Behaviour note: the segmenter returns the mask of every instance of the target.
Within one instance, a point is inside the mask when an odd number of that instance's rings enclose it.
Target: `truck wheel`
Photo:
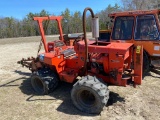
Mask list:
[[[144,75],[150,71],[150,63],[149,58],[147,54],[148,53],[144,51],[143,54],[143,75]]]
[[[80,110],[84,112],[91,113],[99,114],[103,109],[103,107],[107,104],[109,97],[109,91],[107,85],[106,85],[99,80],[98,78],[90,76],[84,76],[86,77],[81,77],[83,78],[75,83],[71,92],[71,98],[73,102],[74,105]]]
[[[54,90],[58,85],[59,81],[57,77],[53,72],[54,71],[44,69],[40,69],[42,70],[39,70],[35,73],[32,74],[31,79],[31,83],[34,90],[39,94],[48,94],[54,91]]]

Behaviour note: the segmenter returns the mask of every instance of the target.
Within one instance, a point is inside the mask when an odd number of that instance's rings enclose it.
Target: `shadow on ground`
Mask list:
[[[146,76],[150,76],[154,78],[160,78],[160,69],[151,69],[150,72],[146,73],[144,77]],[[151,74],[154,73],[156,75]],[[158,75],[159,75],[159,76],[158,77]]]
[[[19,70],[15,70],[14,72],[20,74],[18,75],[30,76],[31,76],[31,73],[29,72],[23,72]]]
[[[23,78],[18,78],[14,80],[12,80],[8,82],[1,85],[0,84],[0,88],[3,87],[10,87],[19,86],[19,84],[15,84],[14,82],[24,79],[26,77],[21,77]]]
[[[10,80],[10,81],[1,85],[0,86],[1,87],[10,87],[19,86],[19,84],[15,84],[15,82],[25,80],[27,79],[25,78],[28,77],[32,74],[28,72],[22,72],[18,70],[16,70],[13,72],[20,74],[18,75],[23,75],[24,77],[21,77],[14,80]],[[25,77],[25,76],[26,76],[27,77]]]
[[[122,97],[118,95],[120,94],[115,93],[111,91],[110,90],[109,99],[107,105],[108,106],[110,106],[114,104],[114,103],[121,102],[125,102],[125,99]]]
[[[74,106],[72,102],[70,94],[73,84],[65,83],[66,82],[61,82],[61,84],[53,93],[48,94],[54,98],[52,99],[43,99],[43,94],[40,98],[38,97],[38,100],[35,96],[40,96],[36,94],[36,93],[33,89],[31,85],[30,79],[28,78],[29,79],[24,79],[20,87],[19,87],[21,91],[25,94],[29,95],[29,97],[25,100],[29,102],[30,102],[45,100],[62,100],[63,102],[58,106],[57,111],[64,112],[62,113],[73,115],[91,116],[96,116],[93,114],[88,114],[80,111],[76,108]],[[107,106],[112,105],[117,102],[124,102],[124,98],[123,98],[116,93],[112,92],[110,92],[110,96]]]
[[[155,72],[153,73],[160,75],[160,68],[158,69],[151,69],[151,72]],[[160,77],[154,76],[152,74],[152,77],[160,78]]]

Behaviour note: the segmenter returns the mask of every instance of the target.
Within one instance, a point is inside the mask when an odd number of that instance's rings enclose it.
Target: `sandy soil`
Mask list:
[[[108,104],[100,115],[92,115],[81,112],[74,107],[71,100],[70,95],[70,91],[73,85],[64,83],[57,89],[52,93],[48,95],[42,96],[37,96],[31,86],[30,81],[30,72],[27,68],[23,68],[16,62],[23,57],[36,56],[39,43],[40,37],[30,37],[28,38],[1,39],[0,40],[0,54],[1,58],[0,63],[0,120],[53,120],[69,119],[74,120],[136,120],[160,120],[160,75],[159,71],[150,72],[144,79],[142,85],[135,88],[130,86],[126,87],[122,87],[110,86],[110,98]],[[51,37],[48,38],[51,39]]]

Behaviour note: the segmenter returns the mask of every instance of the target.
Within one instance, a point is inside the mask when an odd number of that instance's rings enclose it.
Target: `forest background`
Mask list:
[[[13,17],[1,17],[0,20],[0,38],[4,38],[21,37],[34,36],[38,36],[40,35],[38,26],[36,21],[33,20],[33,17],[36,16],[54,16],[54,13],[52,13],[52,14],[47,11],[43,9],[40,13],[33,13],[31,12],[27,14],[24,18],[20,20]],[[122,4],[120,7],[117,3],[113,6],[109,5],[103,10],[100,11],[95,14],[99,16],[99,23],[100,29],[107,29],[107,27],[110,23],[110,20],[108,16],[109,13],[120,11],[140,10],[145,10],[156,9],[160,8],[160,0],[120,0]],[[83,29],[82,28],[82,13],[79,11],[75,11],[72,15],[68,7],[58,16],[63,16],[62,25],[63,32],[64,34],[73,33],[81,33]],[[59,33],[57,27],[57,23],[54,21],[50,21],[52,22],[49,22],[48,28],[46,32],[46,35],[50,35],[57,34]],[[87,21],[87,31],[90,32],[91,30],[91,24],[89,24],[91,20],[91,18],[89,14],[87,17],[86,23]]]

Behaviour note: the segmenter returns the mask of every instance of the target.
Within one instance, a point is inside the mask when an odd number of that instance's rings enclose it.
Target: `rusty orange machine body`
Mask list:
[[[142,61],[142,51],[142,47],[139,52],[140,53],[137,53],[133,54],[136,49],[134,47],[132,43],[119,43],[101,42],[95,43],[97,42],[93,41],[88,40],[88,49],[89,57],[87,67],[87,73],[85,74],[94,75],[103,79],[106,83],[114,85],[122,86],[126,86],[127,84],[127,80],[128,80],[132,79],[135,85],[137,84],[141,84],[142,76],[142,67],[141,69]],[[46,40],[44,34],[43,27],[40,27],[41,34],[43,43],[45,48],[45,52],[40,54],[39,55],[40,62],[41,62],[50,66],[49,67],[57,73],[60,79],[60,80],[65,81],[71,83],[75,82],[76,78],[81,75],[84,66],[85,52],[84,53],[85,46],[84,41],[82,41],[78,42],[75,46],[66,46],[63,40],[64,39],[46,43]],[[38,20],[39,26],[42,26],[42,21],[47,19],[47,18],[43,17],[35,17],[34,20]],[[134,68],[135,69],[131,70],[131,63],[133,63],[133,61],[137,59],[138,57],[138,62],[134,63]],[[56,18],[57,17],[47,17],[51,20]],[[131,71],[129,73],[125,72],[127,71]]]
[[[75,106],[80,110],[89,113],[100,113],[103,109],[103,108],[107,103],[109,98],[109,94],[108,85],[125,86],[131,84],[135,86],[141,84],[142,80],[143,51],[143,45],[135,45],[131,43],[110,42],[98,41],[99,29],[98,17],[95,16],[91,8],[86,8],[83,13],[83,32],[84,30],[83,39],[77,39],[73,46],[67,46],[64,41],[61,24],[62,16],[40,17],[33,17],[38,22],[42,39],[41,39],[44,46],[44,52],[38,54],[37,58],[23,59],[18,62],[24,66],[28,67],[32,72],[31,78],[31,82],[32,86],[37,93],[42,94],[47,94],[53,91],[58,85],[60,81],[64,81],[70,83],[74,83],[73,87],[71,91],[71,98]],[[43,25],[43,21],[47,20],[55,20],[57,21],[60,34],[60,40],[56,40],[48,42],[46,40],[45,33]],[[93,34],[95,40],[90,40],[86,38],[86,26],[85,22],[87,9],[91,12],[92,20],[94,26],[92,26]]]
[[[120,42],[130,43],[134,43],[134,45],[142,45],[144,49],[144,66],[147,66],[143,68],[146,69],[148,65],[152,64],[155,66],[160,66],[160,10],[156,9],[158,10],[141,10],[131,11],[121,12],[117,12],[110,14],[109,15],[109,16],[114,22],[112,33],[110,39],[111,42],[122,41]],[[157,64],[153,64],[155,63],[159,63],[159,65]]]

